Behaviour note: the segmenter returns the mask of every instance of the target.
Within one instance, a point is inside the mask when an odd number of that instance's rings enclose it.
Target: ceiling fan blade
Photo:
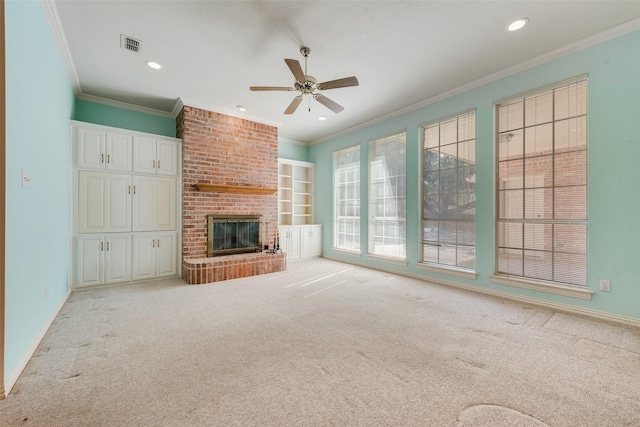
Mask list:
[[[339,113],[344,110],[344,107],[343,107],[330,99],[320,94],[313,94],[314,98],[319,102],[331,110],[336,113]]]
[[[355,76],[329,81],[316,84],[317,89],[321,90],[325,90],[337,88],[349,87],[354,86],[358,86],[359,82]]]
[[[291,87],[283,87],[263,86],[251,86],[250,89],[252,91],[294,91],[295,89]]]
[[[297,81],[302,82],[303,82],[307,79],[306,78],[300,64],[297,60],[293,59],[285,59],[285,61]]]
[[[293,114],[296,110],[302,100],[302,95],[301,97],[300,95],[295,97],[291,103],[287,108],[284,113],[285,114]]]

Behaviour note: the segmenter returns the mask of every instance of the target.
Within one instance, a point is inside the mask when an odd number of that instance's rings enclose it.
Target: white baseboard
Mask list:
[[[360,262],[331,257],[323,254],[323,257],[332,260],[349,264],[355,264],[364,267],[413,278],[424,281],[442,285],[449,286],[480,293],[539,306],[565,312],[586,316],[605,321],[638,327],[640,327],[640,319],[590,309],[546,300],[482,287],[480,286],[472,286],[452,281],[423,276],[409,272],[404,272],[366,264]]]
[[[4,397],[8,396],[12,388],[15,384],[33,355],[55,319],[71,294],[71,290],[69,288],[66,293],[34,341],[31,346],[23,356],[19,362],[18,365],[10,375],[6,378],[4,386]]]

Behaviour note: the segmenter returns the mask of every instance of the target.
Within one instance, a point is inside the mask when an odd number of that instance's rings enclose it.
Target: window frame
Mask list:
[[[407,130],[404,129],[378,138],[372,139],[368,141],[367,181],[368,209],[368,236],[367,257],[384,260],[406,262],[407,256],[407,167]],[[376,218],[388,218],[386,217],[375,217],[375,209],[374,204],[377,200],[374,194],[374,175],[373,177],[374,144],[390,140],[399,139],[402,134],[404,141],[404,156],[402,160],[404,164],[404,217],[400,221],[404,223],[404,234],[403,238],[404,248],[404,255],[399,256],[386,254],[374,253],[373,249],[376,236],[374,222]],[[397,204],[398,198],[396,194],[395,201],[397,210]],[[396,222],[401,217],[396,216]],[[396,179],[401,175],[395,175]]]
[[[550,84],[499,100],[494,102],[494,178],[494,206],[495,210],[494,219],[494,272],[489,278],[495,283],[589,300],[593,292],[588,289],[588,235],[589,231],[588,216],[588,126],[589,113],[588,92],[588,74],[583,74],[578,76]],[[501,134],[500,129],[500,107],[520,100],[525,105],[526,99],[552,92],[552,106],[555,101],[553,97],[556,90],[583,82],[586,84],[585,93],[585,113],[574,117],[584,117],[585,145],[584,151],[585,159],[584,169],[585,177],[585,220],[556,218],[554,213],[551,219],[538,220],[534,218],[527,218],[525,212],[521,219],[511,221],[507,218],[502,218],[500,213],[504,206],[500,202],[500,158],[499,143]],[[500,231],[500,225],[515,221],[523,224],[544,224],[548,225],[565,224],[571,224],[584,225],[586,229],[584,241],[585,253],[585,284],[577,284],[541,279],[525,275],[525,271],[520,275],[499,271]],[[555,145],[556,137],[552,132],[551,162],[555,163],[557,154],[563,154],[556,151]],[[554,130],[557,123],[564,121],[569,118],[557,118],[553,115],[550,124]],[[550,188],[554,192],[557,187],[564,187],[556,185],[554,175],[552,175],[552,187],[543,186],[539,188]],[[520,158],[523,162],[528,158],[524,147],[522,157],[511,159],[516,161]],[[523,122],[522,130],[532,127]],[[552,246],[552,251],[546,251],[555,256],[555,250]],[[523,180],[527,176],[523,165]],[[527,187],[523,186],[523,190],[527,188],[534,189],[539,186]],[[523,242],[521,250],[526,251],[526,246]],[[523,209],[526,205],[526,200],[523,200]],[[522,115],[526,114],[525,108]]]
[[[353,254],[362,254],[362,249],[361,241],[362,219],[361,211],[362,209],[362,196],[361,192],[362,178],[362,153],[361,144],[359,143],[351,146],[334,150],[332,156],[332,180],[333,202],[333,235],[332,250]],[[357,241],[357,249],[342,247],[338,246],[340,229],[339,216],[339,208],[338,203],[339,201],[337,175],[338,170],[337,165],[337,158],[339,154],[347,151],[357,151],[357,182],[354,186],[358,192],[358,204],[357,208],[359,213],[357,216],[349,217],[353,220],[357,219],[358,223],[357,232],[357,239],[355,233],[353,241]]]
[[[474,268],[465,268],[454,265],[425,261],[424,247],[425,243],[424,234],[424,211],[426,202],[425,197],[424,157],[425,153],[425,130],[432,126],[437,125],[472,114],[474,117],[474,151],[476,150],[477,142],[476,126],[477,120],[476,108],[471,108],[457,113],[450,114],[422,124],[418,128],[420,133],[418,151],[419,149],[419,160],[418,175],[420,192],[419,197],[418,229],[419,233],[418,247],[418,253],[419,259],[415,266],[421,270],[439,273],[444,273],[455,276],[475,280],[477,277],[477,253],[474,257]],[[477,231],[474,226],[474,254],[477,247]],[[478,218],[474,214],[473,223],[475,227]],[[458,171],[458,165],[455,170]]]

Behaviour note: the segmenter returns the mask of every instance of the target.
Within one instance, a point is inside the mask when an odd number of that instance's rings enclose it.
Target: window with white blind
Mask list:
[[[334,199],[335,203],[334,224],[334,247],[343,250],[360,252],[360,146],[350,148],[334,152]]]
[[[498,213],[497,224],[497,272],[506,275],[570,285],[587,286],[587,253],[587,81],[583,79],[502,103],[497,106],[498,123],[497,172]]]
[[[475,147],[475,111],[472,111],[423,127],[423,148],[422,152],[423,182],[422,226],[423,230],[422,245],[422,261],[430,264],[471,270],[475,270],[475,194],[476,172]]]
[[[370,195],[369,253],[375,255],[399,258],[406,258],[406,131],[370,142],[369,151],[370,183],[369,187]]]

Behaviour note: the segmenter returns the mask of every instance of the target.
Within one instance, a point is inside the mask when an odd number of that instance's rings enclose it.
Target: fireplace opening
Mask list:
[[[207,215],[208,225],[207,250],[208,257],[233,254],[256,252],[262,252],[261,234],[261,216],[231,215],[221,216],[219,215]]]

